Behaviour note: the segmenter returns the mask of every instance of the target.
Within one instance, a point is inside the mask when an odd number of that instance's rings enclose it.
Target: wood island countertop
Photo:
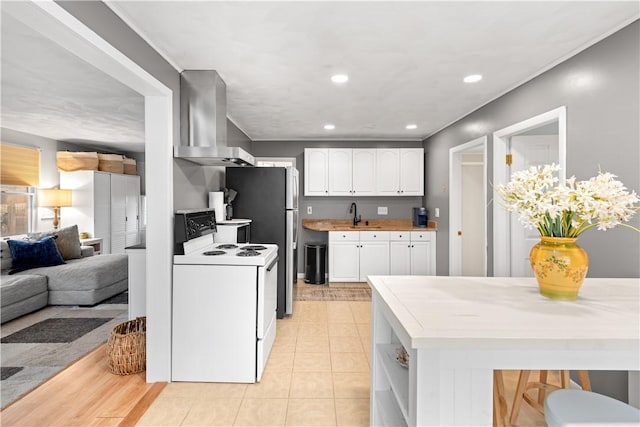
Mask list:
[[[437,222],[433,221],[428,221],[428,227],[414,227],[411,219],[372,219],[368,220],[364,219],[357,226],[353,226],[353,219],[303,219],[302,224],[303,228],[316,231],[437,231]],[[369,225],[366,225],[367,220]]]

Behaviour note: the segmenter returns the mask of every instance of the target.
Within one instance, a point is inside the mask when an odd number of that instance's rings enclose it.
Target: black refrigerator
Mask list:
[[[237,195],[233,203],[233,214],[235,218],[251,219],[251,243],[260,244],[278,244],[278,282],[277,319],[293,313],[293,285],[297,279],[297,239],[298,217],[298,170],[290,167],[259,167],[251,168],[229,167],[226,171],[226,188],[237,191]]]

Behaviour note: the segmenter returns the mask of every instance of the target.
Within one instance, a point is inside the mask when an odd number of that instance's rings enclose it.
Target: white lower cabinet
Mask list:
[[[329,232],[329,282],[347,282],[366,281],[367,275],[436,275],[436,268],[435,231],[359,231],[339,232]]]

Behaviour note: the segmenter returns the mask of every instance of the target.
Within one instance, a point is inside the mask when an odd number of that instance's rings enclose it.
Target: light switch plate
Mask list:
[[[435,217],[439,217],[440,216],[440,212],[439,208],[436,208],[434,209],[435,213]]]
[[[378,215],[388,215],[388,207],[378,207],[377,209]]]
[[[312,206],[308,206],[307,209],[307,214],[310,214],[308,215],[312,214]]]

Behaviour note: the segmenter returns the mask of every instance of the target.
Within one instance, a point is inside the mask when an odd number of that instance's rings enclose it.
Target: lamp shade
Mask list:
[[[64,189],[38,189],[38,207],[68,207],[72,206],[72,190]]]

